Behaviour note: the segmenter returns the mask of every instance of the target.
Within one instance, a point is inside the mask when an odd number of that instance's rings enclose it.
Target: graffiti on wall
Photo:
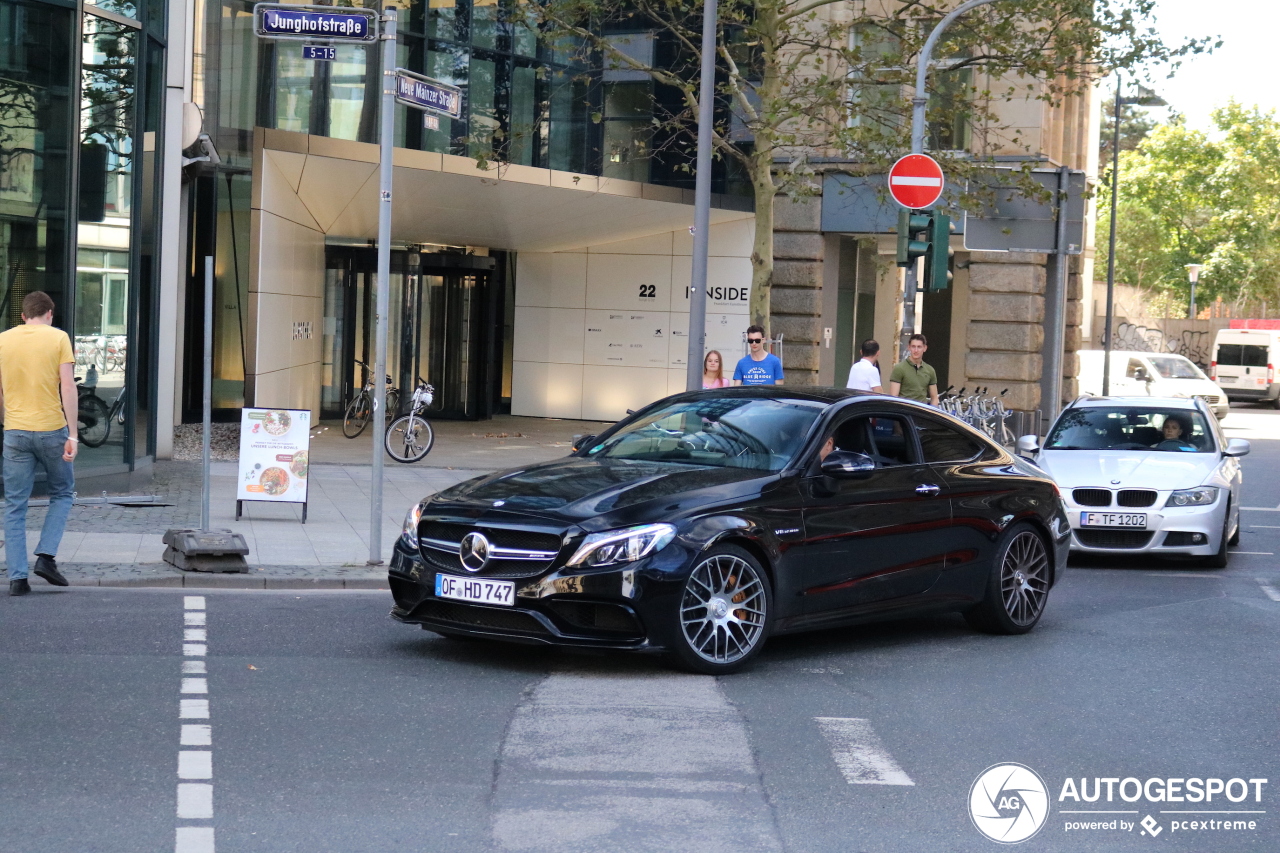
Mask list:
[[[1162,330],[1126,322],[1117,325],[1114,349],[1121,350],[1161,353],[1172,353],[1184,356],[1202,368],[1207,367],[1212,355],[1213,336],[1209,330],[1183,330],[1179,336],[1167,334]]]

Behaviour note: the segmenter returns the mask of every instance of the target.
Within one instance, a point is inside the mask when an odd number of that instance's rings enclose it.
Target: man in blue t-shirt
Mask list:
[[[734,386],[782,385],[784,377],[782,363],[777,357],[767,352],[764,348],[765,333],[760,325],[752,325],[747,330],[748,355],[739,360],[732,379]]]

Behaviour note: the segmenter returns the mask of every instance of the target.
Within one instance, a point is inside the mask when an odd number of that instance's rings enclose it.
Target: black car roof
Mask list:
[[[745,397],[763,399],[787,399],[810,400],[818,402],[833,403],[853,397],[863,396],[870,397],[882,397],[886,395],[873,392],[836,387],[812,386],[740,386],[729,388],[704,390],[685,392],[675,396],[700,398],[707,397]]]

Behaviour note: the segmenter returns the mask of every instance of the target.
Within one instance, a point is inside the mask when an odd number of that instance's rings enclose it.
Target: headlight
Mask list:
[[[1165,507],[1177,507],[1200,506],[1213,504],[1217,498],[1218,489],[1214,487],[1201,487],[1197,488],[1174,491],[1167,500]]]
[[[675,526],[659,523],[588,535],[566,565],[571,567],[582,566],[595,567],[635,561],[666,546],[675,537]]]
[[[418,532],[418,526],[422,513],[422,504],[418,503],[413,506],[408,513],[405,520],[402,531],[401,539],[407,546],[416,551],[419,547]]]

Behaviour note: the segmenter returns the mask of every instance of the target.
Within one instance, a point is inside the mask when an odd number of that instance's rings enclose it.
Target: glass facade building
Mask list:
[[[0,0],[0,274],[0,323],[5,328],[21,323],[21,301],[29,291],[44,290],[55,299],[55,323],[72,335],[84,394],[100,397],[114,415],[99,447],[82,445],[78,471],[127,470],[154,454],[155,360],[154,348],[158,278],[158,174],[162,141],[166,11],[164,0],[105,0],[80,4],[51,0]]]

